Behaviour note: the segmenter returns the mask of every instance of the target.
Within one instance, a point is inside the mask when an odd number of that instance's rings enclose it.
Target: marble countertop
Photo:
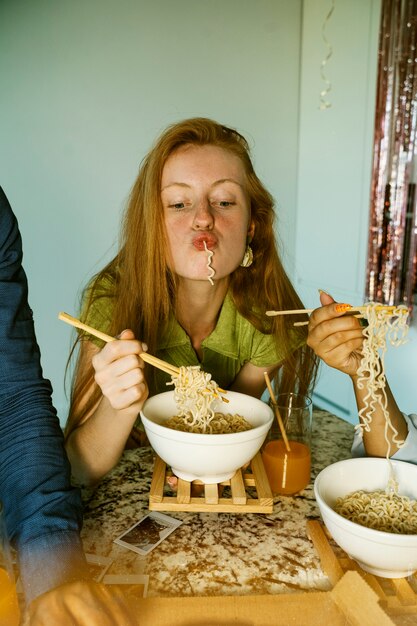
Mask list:
[[[153,450],[149,447],[126,451],[117,467],[104,478],[95,490],[82,490],[85,509],[82,535],[85,551],[100,556],[110,557],[112,561],[108,574],[145,574],[149,576],[148,596],[197,596],[289,593],[293,591],[330,589],[328,579],[321,569],[318,557],[306,533],[306,520],[321,517],[313,493],[313,480],[320,470],[331,463],[350,457],[350,449],[353,437],[353,426],[325,411],[315,410],[312,444],[312,472],[310,485],[296,496],[275,496],[273,512],[269,514],[203,513],[176,512],[167,514],[184,522],[148,555],[143,556],[114,543],[114,539],[149,512],[148,501],[153,468]]]

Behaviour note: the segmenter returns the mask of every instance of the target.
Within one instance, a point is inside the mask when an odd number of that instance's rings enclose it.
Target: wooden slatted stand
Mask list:
[[[167,494],[163,492],[168,477],[173,475],[165,463],[156,455],[149,499],[149,509],[159,511],[221,512],[236,513],[271,513],[273,509],[273,498],[260,452],[251,461],[249,467],[237,471],[231,479],[218,484],[204,484],[200,481],[189,482],[178,478],[178,492]],[[201,495],[192,494],[192,485],[200,485]],[[219,489],[220,486],[227,489]]]
[[[320,558],[321,565],[330,582],[334,586],[340,581],[347,571],[356,571],[378,596],[380,606],[384,609],[387,614],[392,616],[399,615],[416,615],[417,624],[417,579],[416,574],[407,578],[388,579],[379,577],[364,571],[361,567],[334,543],[326,528],[318,521],[310,519],[307,523],[307,532]]]

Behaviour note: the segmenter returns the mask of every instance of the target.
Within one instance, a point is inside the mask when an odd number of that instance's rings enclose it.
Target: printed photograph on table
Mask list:
[[[161,513],[151,512],[136,523],[124,533],[114,540],[114,542],[145,556],[150,552],[173,532],[176,528],[182,524],[182,521],[176,519]]]

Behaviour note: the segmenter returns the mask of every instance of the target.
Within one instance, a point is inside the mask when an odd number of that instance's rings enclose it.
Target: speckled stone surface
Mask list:
[[[148,500],[153,467],[153,453],[149,447],[126,451],[117,467],[105,477],[95,490],[83,490],[85,518],[82,536],[86,552],[112,557],[113,563],[108,573],[149,574],[148,596],[236,595],[288,593],[294,591],[330,588],[327,577],[322,572],[318,557],[306,533],[306,519],[320,518],[313,492],[312,482],[319,471],[331,463],[350,457],[350,449],[353,437],[353,426],[327,412],[315,410],[314,417],[311,484],[297,496],[275,497],[273,514],[190,513],[178,512],[169,515],[184,522],[146,557],[113,543],[113,540],[148,512]]]

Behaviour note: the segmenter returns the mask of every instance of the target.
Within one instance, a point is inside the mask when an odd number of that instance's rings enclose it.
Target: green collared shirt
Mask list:
[[[274,336],[260,332],[245,318],[237,311],[229,292],[223,303],[215,329],[202,342],[202,357],[200,361],[192,345],[190,338],[172,314],[166,327],[161,333],[156,356],[177,366],[198,365],[205,371],[210,373],[219,386],[228,389],[245,363],[249,362],[256,366],[265,367],[281,363],[287,355],[277,349]],[[84,322],[104,332],[108,332],[108,321],[111,317],[113,305],[112,297],[102,297],[95,302]],[[154,394],[171,389],[166,385],[171,379],[169,375],[157,369]],[[91,336],[93,342],[101,348],[104,343]],[[295,335],[293,349],[300,345],[299,339]]]

